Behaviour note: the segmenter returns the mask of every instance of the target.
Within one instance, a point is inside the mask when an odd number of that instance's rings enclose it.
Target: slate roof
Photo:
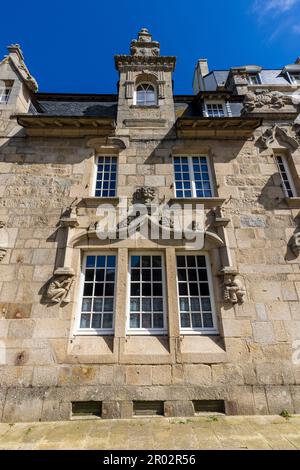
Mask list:
[[[276,69],[262,69],[259,73],[262,84],[271,85],[291,85],[287,78],[285,74],[282,73],[282,70]],[[217,88],[219,86],[226,82],[230,70],[214,70],[209,73],[204,77],[205,89],[207,91],[215,91]]]
[[[29,111],[31,114],[45,114],[51,116],[92,116],[117,118],[117,95],[80,95],[74,94],[70,95],[62,94],[41,94],[37,93]]]

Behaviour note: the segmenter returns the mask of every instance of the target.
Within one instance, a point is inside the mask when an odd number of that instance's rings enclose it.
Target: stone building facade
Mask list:
[[[103,418],[124,418],[136,414],[161,413],[167,416],[189,416],[202,410],[223,411],[229,414],[274,414],[286,410],[300,413],[300,149],[299,117],[300,60],[279,70],[267,70],[257,66],[232,67],[228,70],[209,72],[206,60],[200,60],[195,68],[194,95],[174,95],[172,79],[176,58],[160,55],[160,46],[145,28],[131,44],[130,54],[115,56],[115,64],[119,74],[118,93],[114,95],[38,93],[36,83],[26,66],[19,45],[9,46],[9,53],[0,63],[0,284],[0,417],[2,421],[59,420],[86,413],[97,414]],[[192,221],[192,231],[203,235],[203,244],[197,250],[187,237],[175,238],[174,221],[158,219],[158,237],[143,235],[142,225],[150,221],[148,213],[151,202],[162,205],[176,204],[178,212],[187,203],[194,218],[198,204],[203,208],[204,232]],[[123,220],[117,219],[116,236],[105,238],[100,204],[106,204],[111,216],[122,201],[131,207],[133,203],[144,203],[147,215],[131,236],[120,237]],[[130,223],[138,221],[139,213],[124,218]],[[169,237],[161,236],[166,226]]]

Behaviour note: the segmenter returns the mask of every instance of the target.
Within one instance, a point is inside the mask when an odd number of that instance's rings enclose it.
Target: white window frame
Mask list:
[[[249,72],[248,75],[248,85],[253,86],[261,85],[262,83],[261,77],[259,72]],[[257,83],[252,83],[252,78],[255,76],[257,79]]]
[[[278,171],[279,172],[282,184],[282,188],[284,192],[286,198],[296,197],[296,193],[297,194],[293,179],[291,174],[288,162],[286,156],[283,154],[278,154],[280,153],[276,154],[275,153],[275,158]],[[285,186],[283,176],[279,166],[278,159],[279,156],[282,160],[282,161],[292,193],[292,196],[289,195]]]
[[[187,155],[183,154],[178,155],[174,154],[172,157],[173,172],[174,186],[174,194],[175,198],[180,200],[183,199],[190,199],[189,197],[180,197],[176,195],[176,181],[175,177],[174,158],[177,157],[188,157],[189,172],[191,187],[192,194],[191,198],[194,199],[210,199],[216,196],[215,195],[211,169],[210,157],[206,155],[202,154]],[[197,196],[196,191],[196,184],[195,179],[192,158],[195,157],[205,157],[207,162],[209,178],[211,189],[212,196],[208,197],[209,196],[202,196],[204,197]]]
[[[212,335],[218,335],[219,333],[215,302],[212,275],[212,271],[211,267],[210,258],[208,252],[202,251],[198,252],[192,251],[176,251],[176,282],[177,294],[178,312],[179,316],[178,320],[179,322],[180,334],[185,335],[203,335],[207,336]],[[209,288],[210,296],[210,300],[212,308],[212,318],[214,327],[210,328],[182,328],[181,325],[180,295],[179,294],[179,284],[177,268],[177,256],[204,256],[206,261],[206,268]]]
[[[12,91],[13,85],[13,83],[10,83],[12,84],[1,86],[0,87],[0,105],[2,104],[7,105],[9,101],[10,96]],[[4,82],[5,84],[5,79]]]
[[[114,198],[117,197],[118,187],[118,168],[119,170],[118,158],[116,154],[97,154],[95,157],[94,162],[94,166],[93,177],[92,186],[91,197],[94,197],[98,199]],[[96,196],[96,188],[98,169],[98,159],[104,157],[115,157],[116,159],[116,163],[117,167],[116,172],[116,183],[115,196]]]
[[[131,336],[160,336],[168,334],[168,326],[167,322],[168,318],[167,309],[167,292],[166,275],[165,260],[165,256],[164,252],[144,251],[130,251],[128,254],[128,261],[127,284],[127,301],[126,303],[127,307],[126,312],[127,316],[126,323],[126,335]],[[130,328],[130,304],[131,282],[131,256],[161,256],[162,262],[162,285],[163,293],[162,297],[163,301],[163,317],[164,327],[160,329],[156,328],[155,329],[135,328]]]
[[[155,84],[153,82],[149,81],[143,81],[137,84],[136,84],[133,95],[133,102],[135,106],[138,106],[142,108],[147,108],[153,106],[157,106],[158,104],[158,97],[157,88]],[[155,103],[153,104],[144,104],[137,103],[137,88],[142,85],[150,85],[153,87],[154,91],[155,99]]]
[[[289,75],[290,80],[291,84],[296,85],[300,85],[300,71],[298,72],[290,72]],[[296,74],[299,78],[296,79],[295,76]]]
[[[223,118],[220,116],[209,116],[208,111],[208,105],[221,105],[223,109],[224,117],[227,117],[227,111],[226,106],[224,101],[218,100],[205,100],[205,113],[206,117],[217,118]]]
[[[100,250],[96,251],[87,251],[83,253],[81,262],[80,279],[79,283],[78,302],[78,306],[76,314],[76,318],[74,331],[74,335],[79,336],[101,336],[114,335],[115,322],[116,306],[116,297],[118,278],[117,279],[118,261],[118,255],[117,251],[103,251]],[[115,256],[116,260],[115,271],[114,303],[113,320],[113,324],[111,329],[84,328],[80,328],[81,317],[82,311],[81,312],[83,296],[85,276],[86,262],[87,256]]]

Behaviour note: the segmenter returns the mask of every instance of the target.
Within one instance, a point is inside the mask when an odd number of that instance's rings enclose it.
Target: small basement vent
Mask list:
[[[194,409],[195,414],[204,413],[225,413],[225,407],[224,400],[196,400],[198,401],[193,401]]]
[[[163,416],[164,414],[164,402],[162,401],[134,401],[133,404],[133,415],[136,416],[156,416],[160,415]]]
[[[102,411],[102,402],[98,401],[82,401],[78,402],[72,402],[72,417],[77,417],[86,416],[90,417],[94,416],[97,417],[101,417]]]

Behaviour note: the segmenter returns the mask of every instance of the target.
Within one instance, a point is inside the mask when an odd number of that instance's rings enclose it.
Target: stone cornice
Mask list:
[[[138,68],[143,67],[152,67],[165,69],[172,71],[174,70],[176,62],[176,56],[141,56],[119,55],[115,55],[115,65],[116,69],[120,71],[125,70]]]
[[[114,133],[115,125],[115,120],[110,117],[71,116],[36,115],[20,114],[14,116],[20,126],[24,127],[29,135],[56,135],[63,136],[102,135],[106,136]]]
[[[252,117],[230,117],[218,118],[196,117],[179,117],[176,122],[176,129],[178,137],[240,137],[247,138],[252,136],[255,129],[260,126],[262,121],[260,118]]]

